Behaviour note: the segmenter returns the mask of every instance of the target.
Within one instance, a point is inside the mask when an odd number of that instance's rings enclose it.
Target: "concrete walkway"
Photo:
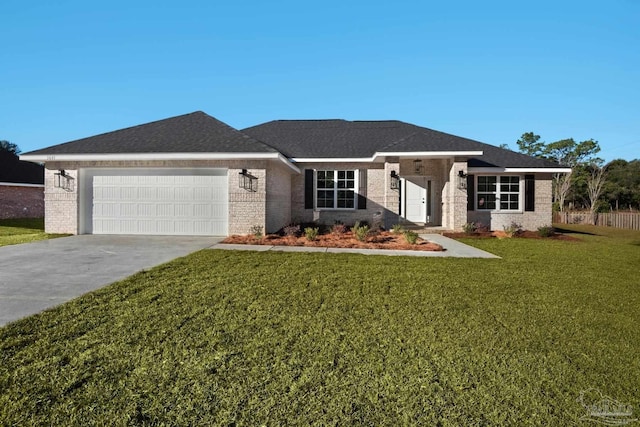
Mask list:
[[[370,255],[404,256],[425,257],[446,257],[469,258],[501,258],[495,255],[459,242],[453,239],[437,234],[420,234],[421,238],[441,245],[446,250],[440,252],[428,251],[394,250],[372,249],[337,248],[291,246],[248,245],[242,244],[228,244],[218,243],[212,246],[211,249],[236,250],[265,251],[294,252],[311,252],[334,253],[354,253]]]
[[[210,247],[223,239],[214,237],[80,235],[17,245],[4,246],[0,247],[0,326],[65,302],[141,271],[186,255],[198,250]]]

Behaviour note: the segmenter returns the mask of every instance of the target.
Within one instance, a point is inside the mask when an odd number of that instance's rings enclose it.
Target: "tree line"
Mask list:
[[[592,212],[605,212],[615,210],[640,210],[640,159],[631,160],[617,159],[605,164],[604,160],[597,156],[601,149],[597,141],[590,139],[578,142],[571,138],[548,143],[540,140],[540,136],[532,132],[525,132],[516,142],[519,152],[539,158],[555,162],[572,170],[571,174],[554,174],[553,180],[554,208],[561,211],[568,209],[587,209]]]

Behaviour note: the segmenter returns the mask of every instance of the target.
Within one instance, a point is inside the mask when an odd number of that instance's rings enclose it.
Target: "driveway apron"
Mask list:
[[[0,247],[0,326],[62,303],[138,272],[205,248],[210,247],[223,239],[216,237],[169,236],[129,236],[81,235]]]

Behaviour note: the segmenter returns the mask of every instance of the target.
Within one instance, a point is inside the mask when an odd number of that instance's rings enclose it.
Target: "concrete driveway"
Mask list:
[[[0,247],[0,326],[57,305],[143,270],[147,269],[204,248],[210,247],[223,239],[214,237],[168,236],[117,236],[81,235],[41,241],[25,244]]]

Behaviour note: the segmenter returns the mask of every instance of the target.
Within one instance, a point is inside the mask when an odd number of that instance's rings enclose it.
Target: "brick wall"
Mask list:
[[[0,184],[0,219],[15,218],[42,218],[44,215],[44,188],[40,186],[36,186],[8,185]]]
[[[304,223],[315,222],[319,224],[331,225],[338,221],[351,226],[357,221],[366,221],[372,224],[379,223],[384,226],[386,216],[390,213],[385,207],[385,201],[388,196],[385,191],[388,185],[384,164],[358,163],[307,163],[296,165],[302,170],[301,174],[292,176],[291,189],[291,220],[295,223]],[[304,169],[337,170],[359,170],[359,180],[366,179],[366,209],[348,209],[342,210],[334,209],[305,209],[304,205],[305,191],[305,178]]]
[[[474,211],[468,212],[468,222],[480,222],[485,225],[489,226],[491,230],[495,230],[502,231],[505,226],[509,226],[513,222],[520,224],[526,230],[537,230],[538,227],[551,225],[552,221],[552,178],[550,174],[536,174],[535,189],[535,210],[532,212],[498,212]],[[522,194],[525,194],[523,189]]]
[[[266,207],[266,231],[270,233],[276,232],[283,227],[291,223],[291,169],[275,165],[267,170],[266,183],[267,188]]]
[[[78,169],[85,168],[228,168],[229,196],[229,234],[246,234],[254,224],[266,228],[266,175],[267,161],[255,160],[214,161],[204,160],[196,161],[113,161],[91,162],[47,162],[45,173],[45,231],[53,233],[63,233],[78,234],[79,205],[78,188],[84,184],[78,176]],[[53,186],[54,175],[59,169],[63,169],[71,176],[75,178],[73,191],[68,191]],[[252,192],[239,187],[239,174],[242,169],[246,169],[253,175],[258,177],[256,192]]]
[[[74,169],[64,168],[67,175],[73,178],[73,186],[68,190],[55,187],[54,183],[55,175],[60,168],[51,169],[47,164],[45,171],[45,189],[44,193],[45,209],[45,232],[50,233],[78,234],[78,171]]]

